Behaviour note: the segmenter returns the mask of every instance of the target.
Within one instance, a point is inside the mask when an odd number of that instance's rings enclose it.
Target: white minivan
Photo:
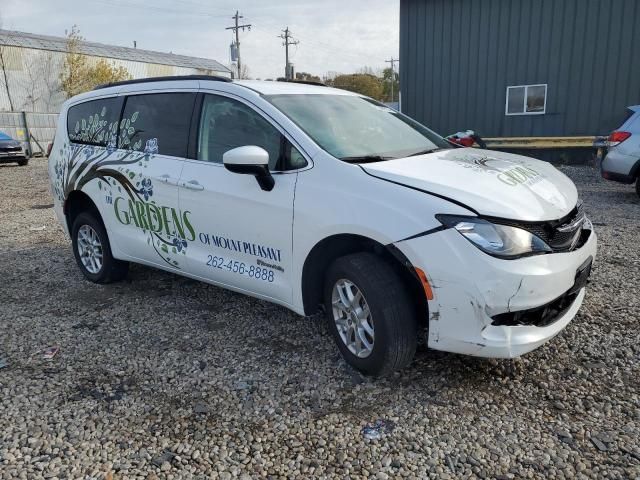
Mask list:
[[[484,357],[515,357],[535,349],[564,329],[580,308],[596,250],[596,236],[581,207],[574,183],[550,164],[522,156],[454,146],[415,121],[367,97],[342,90],[294,82],[229,81],[223,78],[196,76],[133,80],[101,87],[68,100],[63,106],[49,165],[56,214],[72,240],[74,255],[85,278],[100,284],[124,278],[129,262],[149,265],[274,302],[305,316],[324,310],[340,351],[352,367],[379,376],[407,365],[413,358],[418,338],[424,334],[429,348]]]

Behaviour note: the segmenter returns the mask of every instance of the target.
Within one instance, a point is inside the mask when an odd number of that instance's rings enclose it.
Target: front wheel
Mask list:
[[[337,259],[329,268],[326,274],[324,295],[329,327],[340,350],[346,361],[355,368],[367,374],[382,376],[409,364],[414,357],[417,340],[417,325],[414,308],[402,280],[389,264],[379,257],[371,253],[357,253]]]
[[[636,184],[635,186],[637,195],[640,196],[640,176],[638,176],[636,180]]]
[[[18,166],[26,166],[28,163],[28,159],[24,159],[22,160],[18,160],[17,162]]]
[[[83,212],[78,215],[73,224],[71,233],[74,256],[79,267],[85,278],[96,283],[108,283],[123,279],[128,274],[128,262],[117,260],[112,255],[107,233],[100,218],[89,212]]]

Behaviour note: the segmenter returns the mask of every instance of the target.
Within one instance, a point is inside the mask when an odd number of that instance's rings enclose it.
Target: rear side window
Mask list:
[[[640,110],[635,111],[630,108],[626,110],[628,111],[625,119],[620,128],[624,127],[627,130],[633,133],[636,133],[640,131]]]
[[[116,97],[99,99],[86,102],[70,107],[67,114],[67,129],[70,142],[82,144],[100,146],[106,147],[110,140],[114,145],[117,133],[117,124],[121,108],[121,98]]]
[[[196,95],[195,93],[163,93],[159,94],[144,94],[127,97],[120,125],[118,141],[118,148],[177,157],[187,157],[187,151],[191,118]]]

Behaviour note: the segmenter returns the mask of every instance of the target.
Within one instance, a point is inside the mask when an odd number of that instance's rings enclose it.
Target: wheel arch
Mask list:
[[[98,219],[104,223],[99,210],[95,203],[88,194],[79,190],[74,190],[69,194],[64,203],[63,210],[66,220],[69,232],[71,232],[75,220],[79,214],[85,211],[89,211],[97,215]]]
[[[401,251],[392,244],[386,245],[368,237],[356,234],[336,234],[325,238],[317,243],[310,251],[306,258],[303,266],[301,282],[303,306],[305,315],[312,315],[318,311],[323,301],[323,285],[327,268],[336,259],[345,255],[361,252],[370,252],[379,256],[392,266],[403,282],[415,304],[416,312],[421,327],[426,327],[428,323],[428,304],[423,287],[411,263]]]

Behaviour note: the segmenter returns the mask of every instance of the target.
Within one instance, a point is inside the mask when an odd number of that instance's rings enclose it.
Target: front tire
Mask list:
[[[636,180],[636,184],[635,187],[637,195],[640,197],[640,176],[638,176]]]
[[[350,365],[364,373],[376,376],[383,376],[408,365],[414,357],[417,340],[417,322],[412,302],[400,277],[386,261],[371,253],[363,252],[342,257],[336,260],[329,268],[325,277],[324,299],[329,327],[344,358]]]
[[[18,160],[17,162],[18,166],[26,166],[28,163],[28,159],[24,159],[22,160]]]
[[[108,236],[101,219],[92,212],[82,212],[75,219],[71,231],[73,251],[77,263],[83,275],[92,282],[103,284],[121,280],[125,278],[128,272],[128,262],[117,260],[112,256]]]

